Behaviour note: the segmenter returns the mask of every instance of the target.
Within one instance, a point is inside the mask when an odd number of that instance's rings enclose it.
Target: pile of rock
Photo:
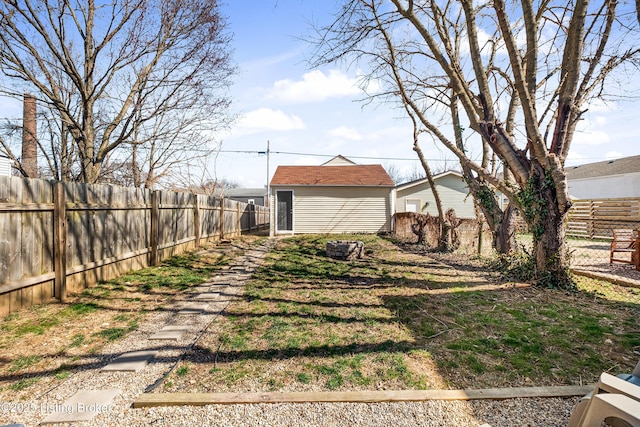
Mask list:
[[[364,243],[361,241],[355,241],[339,240],[337,241],[328,241],[326,244],[326,252],[328,256],[334,259],[347,260],[359,259],[362,258],[364,251]]]

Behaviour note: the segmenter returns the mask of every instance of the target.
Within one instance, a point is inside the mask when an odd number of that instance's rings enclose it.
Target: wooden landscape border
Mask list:
[[[237,404],[282,403],[339,403],[413,402],[433,400],[456,401],[481,400],[501,400],[519,398],[561,398],[581,396],[593,391],[595,384],[583,386],[563,386],[529,387],[453,390],[395,390],[324,392],[270,392],[248,393],[145,393],[139,396],[133,403],[134,408],[166,406],[200,406],[216,404],[224,405]]]

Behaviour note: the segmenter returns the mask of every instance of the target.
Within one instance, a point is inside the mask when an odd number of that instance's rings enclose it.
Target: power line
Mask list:
[[[405,161],[419,161],[418,157],[414,158],[381,157],[367,156],[363,156],[343,155],[347,158],[371,160],[382,160]],[[332,158],[336,156],[329,154],[308,153],[277,151],[269,150],[271,154],[295,155],[302,156],[315,157]],[[252,154],[265,155],[267,151],[261,150],[217,150],[218,152],[223,153]],[[453,162],[459,162],[457,158],[452,159],[444,158],[446,159],[438,158],[428,158],[424,160],[430,161]],[[608,160],[611,158],[605,157],[585,157],[578,160]]]
[[[377,160],[411,161],[418,161],[418,158],[381,157],[365,156],[360,156],[344,155],[344,157],[356,159]],[[313,157],[333,158],[335,155],[312,153],[291,152],[283,151],[276,151],[270,150],[271,155],[272,154],[295,155]],[[256,154],[263,155],[267,153],[265,151],[239,150],[219,150],[220,153],[252,154]],[[431,161],[457,161],[457,159],[425,159]]]

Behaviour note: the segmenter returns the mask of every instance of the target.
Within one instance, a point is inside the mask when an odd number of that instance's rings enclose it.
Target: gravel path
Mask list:
[[[196,315],[179,315],[175,309],[153,314],[137,330],[121,340],[106,347],[103,353],[87,361],[87,369],[73,375],[59,386],[44,393],[33,402],[22,402],[21,411],[15,404],[11,412],[5,406],[0,413],[0,423],[21,423],[27,426],[36,426],[79,390],[96,390],[119,389],[119,393],[107,410],[96,415],[92,420],[67,424],[76,426],[342,426],[478,426],[489,423],[492,427],[509,426],[565,426],[577,399],[516,399],[500,401],[445,402],[441,401],[388,403],[315,403],[293,404],[212,405],[201,407],[131,408],[132,402],[141,394],[148,390],[173,369],[182,356],[234,298],[240,295],[243,286],[276,241],[268,240],[260,246],[252,249],[236,259],[230,267],[184,296],[185,302],[203,292],[221,292],[220,300],[209,303],[206,313]],[[121,354],[138,350],[153,350],[159,352],[155,359],[140,372],[100,372],[99,369]],[[164,326],[173,324],[188,325],[189,331],[178,341],[156,341],[147,339]]]

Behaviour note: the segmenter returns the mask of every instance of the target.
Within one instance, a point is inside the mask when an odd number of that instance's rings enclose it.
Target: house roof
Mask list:
[[[229,188],[222,191],[226,197],[264,197],[266,193],[266,188]]]
[[[332,166],[328,165],[320,166],[279,166],[276,171],[271,181],[271,185],[329,186],[360,186],[393,187],[394,183],[382,166],[378,164],[376,165],[352,165]]]
[[[331,159],[321,165],[324,166],[330,165],[333,166],[355,165],[356,165],[356,163],[349,159],[341,155],[337,155]]]
[[[628,173],[640,173],[640,155],[592,163],[576,166],[569,166],[565,168],[569,180],[576,179],[592,178],[597,177],[613,175],[618,175]]]
[[[428,179],[425,177],[420,179],[401,184],[396,186],[396,190],[403,190],[418,185],[428,182]],[[435,180],[439,179],[448,175],[454,175],[458,177],[462,178],[462,174],[456,171],[447,171],[433,176],[434,181]]]

